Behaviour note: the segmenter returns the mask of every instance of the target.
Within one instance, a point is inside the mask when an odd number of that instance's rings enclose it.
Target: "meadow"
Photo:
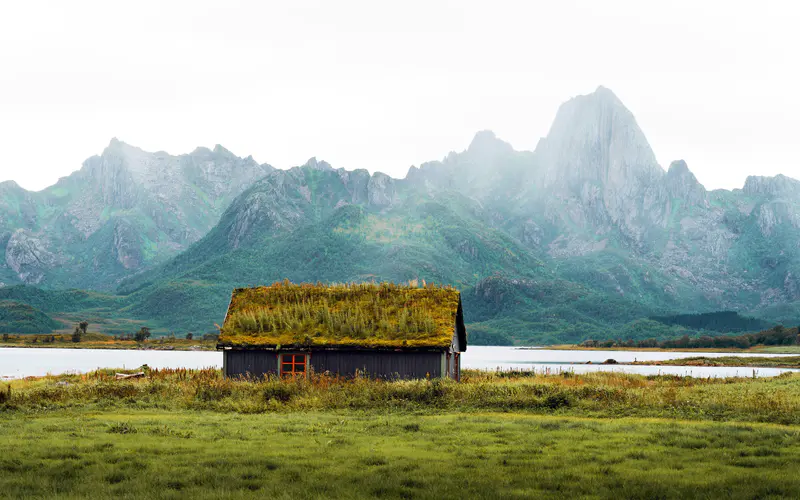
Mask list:
[[[517,372],[490,373],[467,371],[462,383],[439,380],[400,381],[344,380],[319,376],[307,381],[228,380],[215,370],[150,370],[143,379],[114,380],[112,371],[14,381],[0,393],[0,440],[5,444],[0,460],[0,496],[51,498],[122,496],[132,498],[215,497],[340,498],[507,498],[549,496],[569,498],[783,498],[800,496],[800,479],[794,471],[800,460],[800,375],[789,374],[770,379],[701,379],[609,373],[546,375]]]

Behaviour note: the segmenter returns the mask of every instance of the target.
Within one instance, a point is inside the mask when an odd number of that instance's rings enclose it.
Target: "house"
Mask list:
[[[460,353],[466,350],[466,333],[459,290],[446,286],[380,283],[344,284],[292,284],[287,280],[270,286],[235,289],[221,330],[217,348],[223,351],[223,370],[226,376],[263,376],[272,374],[284,377],[305,377],[312,373],[327,373],[345,376],[361,375],[377,378],[460,378]]]

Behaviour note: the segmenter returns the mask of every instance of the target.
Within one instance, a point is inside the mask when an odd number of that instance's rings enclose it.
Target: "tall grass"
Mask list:
[[[465,371],[461,383],[444,380],[381,381],[363,378],[349,379],[316,375],[307,380],[284,381],[276,378],[235,380],[224,378],[219,370],[152,370],[143,379],[115,380],[110,370],[81,375],[69,375],[12,382],[11,394],[0,406],[0,411],[25,412],[75,407],[108,407],[200,409],[224,412],[259,413],[278,411],[352,409],[427,412],[496,410],[612,417],[623,416],[641,416],[689,419],[757,421],[790,424],[800,424],[800,374],[787,374],[769,379],[732,378],[728,379],[701,379],[666,376],[643,376],[618,373],[564,374],[558,375]]]
[[[454,288],[426,284],[421,288],[417,284],[401,285],[386,283],[331,284],[333,285],[279,283],[271,286],[236,290],[233,294],[228,316],[222,328],[220,342],[224,344],[276,345],[325,343],[370,344],[377,342],[405,342],[409,345],[448,345],[452,337],[460,295]]]

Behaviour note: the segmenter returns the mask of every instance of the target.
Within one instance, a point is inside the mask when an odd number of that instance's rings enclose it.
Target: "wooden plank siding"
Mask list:
[[[316,373],[323,373],[328,372],[345,376],[352,376],[358,371],[363,375],[375,378],[437,378],[443,375],[441,367],[444,352],[403,352],[381,351],[355,351],[337,350],[335,351],[313,351],[311,358],[311,364]]]
[[[258,377],[271,373],[277,373],[278,368],[277,355],[274,351],[240,350],[227,350],[223,352],[224,361],[223,363],[225,376],[243,376],[248,375]]]
[[[300,351],[282,350],[280,354],[300,353],[309,355],[309,364],[314,373],[329,373],[344,376],[354,376],[357,371],[363,376],[392,379],[431,378],[448,377],[458,379],[458,366],[451,351],[449,370],[447,364],[447,351],[418,351],[318,350],[312,349],[308,351]],[[223,364],[225,376],[232,377],[248,375],[256,377],[278,374],[278,352],[264,350],[225,350],[223,354],[224,360]]]

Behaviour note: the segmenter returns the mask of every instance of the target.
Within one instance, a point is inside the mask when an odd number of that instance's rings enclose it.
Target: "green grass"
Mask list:
[[[11,415],[0,423],[0,438],[5,446],[0,462],[0,490],[5,497],[54,497],[201,498],[236,497],[291,498],[511,498],[549,496],[564,498],[787,498],[800,496],[800,479],[795,468],[800,461],[800,430],[780,426],[682,422],[637,419],[601,420],[506,413],[399,414],[379,412],[307,412],[248,415],[152,410],[106,413],[60,412],[34,416]]]
[[[222,379],[218,370],[151,370],[144,379],[113,380],[114,370],[13,381],[10,389],[0,386],[0,496],[35,498],[111,497],[142,498],[534,498],[800,498],[800,479],[795,470],[800,460],[800,374],[768,379],[703,379],[606,373],[550,376],[516,372],[496,373],[465,371],[463,382],[342,380],[323,377],[297,382]]]

